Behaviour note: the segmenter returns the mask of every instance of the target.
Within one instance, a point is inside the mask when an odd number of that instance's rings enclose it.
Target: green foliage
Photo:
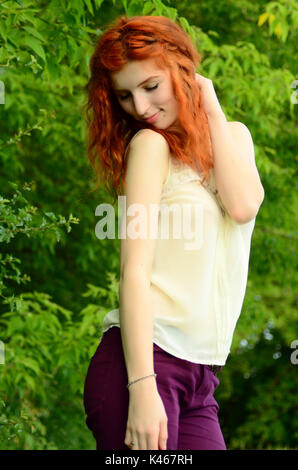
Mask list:
[[[0,118],[1,124],[0,147],[1,172],[0,180],[0,338],[4,346],[4,363],[0,363],[0,449],[90,449],[95,447],[90,431],[86,428],[82,397],[84,381],[90,359],[100,341],[103,316],[118,304],[119,240],[98,240],[95,235],[95,208],[101,201],[112,203],[109,194],[102,188],[95,194],[90,192],[93,175],[87,160],[82,106],[85,102],[84,88],[89,75],[89,62],[95,41],[105,25],[120,15],[164,15],[179,23],[192,38],[203,57],[198,73],[212,79],[220,102],[228,120],[243,122],[250,129],[254,142],[256,162],[265,191],[265,199],[258,214],[252,242],[249,275],[245,300],[227,363],[220,375],[221,386],[215,394],[221,409],[219,415],[227,444],[229,449],[296,448],[298,426],[295,417],[297,378],[291,357],[291,342],[297,338],[296,284],[297,192],[293,191],[296,173],[297,107],[295,48],[297,41],[297,0],[281,0],[277,2],[238,0],[203,0],[199,2],[149,0],[94,0],[9,1],[0,2],[0,86]]]
[[[21,234],[31,237],[42,239],[44,243],[47,242],[49,248],[53,252],[56,241],[60,241],[61,235],[59,230],[60,226],[66,225],[67,233],[71,231],[71,224],[80,222],[70,214],[68,221],[63,216],[48,212],[41,214],[38,213],[38,208],[29,204],[15,183],[9,181],[9,185],[16,191],[9,200],[0,196],[0,243],[10,243],[12,239]],[[19,306],[19,297],[15,297],[13,288],[9,288],[7,284],[8,280],[16,282],[18,284],[30,281],[30,277],[22,274],[16,263],[21,263],[20,259],[16,258],[10,254],[4,252],[4,254],[0,253],[1,276],[0,283],[0,293],[3,298],[3,303],[9,304],[11,311],[18,310]],[[24,184],[24,190],[31,191],[30,185]],[[6,296],[6,291],[11,291],[11,297]]]
[[[86,365],[95,351],[101,332],[100,326],[107,310],[95,304],[90,304],[80,312],[78,319],[74,321],[72,312],[54,303],[48,294],[37,292],[22,294],[19,299],[18,310],[3,313],[1,319],[3,341],[5,345],[5,368],[1,373],[0,395],[2,407],[0,413],[0,449],[69,449],[92,447],[92,442],[87,432],[83,432],[84,416],[82,397]],[[113,283],[108,291],[98,291],[93,285],[85,294],[100,302],[101,296],[111,298]]]

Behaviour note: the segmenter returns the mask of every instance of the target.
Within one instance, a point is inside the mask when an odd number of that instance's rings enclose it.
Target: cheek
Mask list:
[[[175,106],[175,102],[176,102],[175,98],[170,88],[167,87],[163,89],[159,95],[160,101],[161,102],[165,104],[167,106],[171,107]]]

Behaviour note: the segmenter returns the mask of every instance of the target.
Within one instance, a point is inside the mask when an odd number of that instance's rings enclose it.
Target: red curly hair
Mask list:
[[[91,76],[85,88],[89,99],[85,105],[87,121],[88,158],[94,168],[97,181],[96,190],[102,181],[115,200],[122,190],[126,171],[125,149],[133,135],[142,128],[149,128],[163,135],[167,141],[172,155],[196,170],[200,167],[204,174],[204,181],[209,175],[209,168],[214,168],[211,143],[207,118],[202,106],[201,93],[195,79],[195,71],[202,58],[197,51],[191,39],[181,27],[167,17],[161,16],[135,16],[129,18],[122,16],[112,22],[96,42],[95,49],[90,61]],[[130,60],[144,60],[153,58],[160,68],[169,69],[175,97],[177,101],[180,130],[173,125],[163,130],[145,122],[138,122],[122,109],[113,92],[110,73],[118,71]]]

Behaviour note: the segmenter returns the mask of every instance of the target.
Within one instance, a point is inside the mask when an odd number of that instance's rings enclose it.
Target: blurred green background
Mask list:
[[[86,100],[84,89],[89,76],[89,61],[97,37],[109,22],[121,15],[163,15],[179,22],[194,41],[203,58],[199,73],[211,79],[228,121],[241,121],[249,128],[254,142],[256,162],[265,191],[265,199],[258,214],[252,240],[248,283],[241,315],[236,327],[231,352],[223,369],[219,374],[220,384],[214,395],[220,406],[219,418],[228,449],[297,449],[298,431],[297,396],[297,251],[297,116],[298,88],[296,55],[298,14],[297,0],[283,0],[278,2],[237,0],[168,1],[60,0],[40,1],[19,0],[0,2],[0,158],[1,162],[0,225],[0,449],[95,449],[95,442],[85,423],[83,403],[83,387],[88,365],[102,334],[102,320],[107,311],[118,306],[120,239],[99,240],[95,234],[97,204],[113,202],[104,187],[94,192],[94,175],[87,158],[83,106]]]

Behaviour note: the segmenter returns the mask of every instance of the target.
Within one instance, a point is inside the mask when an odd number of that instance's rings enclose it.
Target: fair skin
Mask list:
[[[153,350],[153,313],[151,308],[150,289],[150,282],[154,255],[156,248],[156,239],[150,237],[151,221],[147,220],[148,229],[147,236],[135,239],[128,237],[121,239],[120,254],[120,280],[119,287],[120,327],[127,374],[129,382],[148,375],[154,373]],[[144,129],[134,137],[127,155],[127,164],[126,181],[124,186],[127,208],[136,203],[140,204],[145,208],[146,214],[150,214],[150,204],[159,204],[161,197],[165,170],[168,163],[168,145],[163,136],[149,129]],[[128,446],[133,442],[132,450],[166,450],[167,432],[167,416],[162,399],[159,394],[155,377],[151,376],[135,383],[129,387],[129,404],[127,425],[124,443]],[[135,216],[127,216],[128,225]]]
[[[255,161],[253,140],[249,130],[242,122],[228,122],[218,100],[211,80],[196,73],[196,81],[199,87],[203,100],[203,105],[208,121],[213,153],[215,167],[214,172],[216,187],[221,198],[223,204],[233,220],[240,224],[245,224],[255,218],[264,199],[265,193],[260,178]]]
[[[121,239],[120,258],[120,282],[119,286],[120,324],[122,343],[129,382],[154,373],[153,348],[153,316],[150,299],[150,279],[156,244],[156,240],[148,235],[145,239],[140,238],[134,239],[129,238]],[[125,111],[139,121],[160,111],[158,118],[153,125],[163,130],[176,122],[178,117],[177,106],[168,72],[157,68],[151,61],[130,62],[121,70],[111,76],[119,102]],[[168,169],[169,149],[166,140],[159,134],[149,129],[145,129],[134,138],[127,153],[127,162],[126,181],[124,186],[127,208],[134,203],[142,204],[146,209],[146,214],[150,213],[149,205],[160,203],[163,185]],[[167,426],[168,420],[165,408],[158,390],[155,377],[151,376],[135,383],[129,387],[129,398],[128,417],[124,442],[128,446],[133,442],[132,450],[166,450],[167,446],[168,430]],[[152,79],[141,85],[139,84],[152,75],[159,75]],[[152,92],[145,89],[158,85]],[[127,225],[133,218],[128,216]],[[150,231],[150,223],[148,219],[148,231]],[[125,100],[120,98],[128,96]]]
[[[214,174],[217,188],[222,201],[232,219],[241,224],[246,223],[256,216],[264,198],[264,190],[255,164],[254,149],[252,138],[248,129],[242,122],[227,122],[223,111],[218,100],[211,80],[196,73],[195,78],[202,95],[203,105],[208,121],[214,156],[215,164]],[[121,107],[136,120],[142,122],[144,118],[150,117],[159,111],[156,121],[150,122],[156,128],[165,129],[174,124],[179,127],[178,108],[171,81],[169,70],[161,70],[155,63],[154,59],[139,61],[129,61],[121,71],[112,73],[111,76],[114,92]],[[142,83],[145,80],[154,75],[158,76]]]
[[[120,303],[120,326],[127,373],[129,382],[154,373],[153,348],[153,313],[151,309],[150,284],[156,246],[156,240],[148,235],[145,239],[139,238],[133,239],[128,237],[121,240],[119,297]],[[198,84],[201,89],[215,149],[215,162],[220,171],[216,174],[220,194],[231,216],[237,213],[237,220],[241,223],[252,217],[261,203],[262,189],[256,169],[251,141],[242,123],[222,123],[221,110],[214,96],[212,87],[202,80]],[[136,120],[140,121],[160,111],[158,117],[153,124],[155,128],[166,129],[173,124],[179,125],[177,104],[170,79],[169,71],[159,69],[151,59],[144,61],[130,61],[119,71],[111,74],[114,92],[121,107]],[[127,168],[124,189],[127,208],[136,203],[143,205],[149,215],[151,204],[159,204],[161,199],[163,184],[167,174],[169,155],[169,147],[164,137],[150,129],[144,129],[132,139],[127,154]],[[168,431],[168,420],[165,408],[157,387],[156,379],[151,376],[132,385],[129,389],[129,402],[128,417],[124,442],[128,447],[133,440],[132,450],[166,450]],[[238,182],[240,172],[248,176],[247,185],[245,178],[241,178],[242,186]],[[159,76],[144,83],[140,84],[152,75]],[[150,220],[147,220],[148,234],[150,233]],[[127,216],[127,225],[133,217]],[[229,177],[232,183],[225,183]],[[147,90],[157,85],[157,89]],[[238,154],[241,150],[241,158],[237,158]],[[217,142],[219,133],[221,143]],[[222,152],[221,142],[225,145]],[[235,202],[240,200],[236,208]]]
[[[136,120],[142,122],[144,118],[150,117],[159,111],[161,111],[156,121],[152,124],[159,129],[166,129],[172,124],[177,122],[178,116],[178,109],[177,102],[174,95],[169,71],[161,69],[155,65],[155,61],[151,59],[140,61],[130,61],[119,71],[111,74],[114,92],[121,107]],[[154,78],[147,79],[152,76],[157,76]],[[143,80],[147,80],[146,82],[142,84]]]

